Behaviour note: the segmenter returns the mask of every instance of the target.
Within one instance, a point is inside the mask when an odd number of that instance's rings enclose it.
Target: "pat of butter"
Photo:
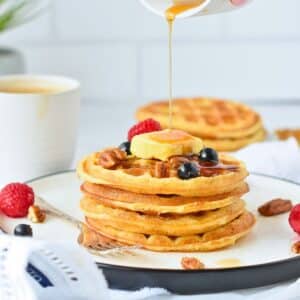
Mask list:
[[[202,139],[193,136],[183,131],[177,130],[171,130],[167,129],[167,130],[158,131],[139,135],[135,136],[132,140],[131,145],[131,153],[137,157],[147,159],[158,159],[164,161],[166,161],[169,157],[177,155],[185,155],[193,153],[198,154],[203,147]]]

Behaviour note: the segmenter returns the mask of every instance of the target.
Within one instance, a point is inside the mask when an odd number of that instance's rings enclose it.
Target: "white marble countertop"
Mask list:
[[[123,103],[115,103],[99,104],[95,101],[89,101],[91,102],[86,102],[82,105],[78,144],[74,162],[78,161],[82,156],[86,154],[108,146],[118,145],[126,140],[127,132],[131,125],[135,124],[134,113],[137,107],[142,104],[133,102]],[[252,107],[262,115],[267,130],[271,133],[277,128],[288,127],[300,127],[300,100],[298,105],[296,101],[287,103],[271,102],[260,104],[252,104]]]

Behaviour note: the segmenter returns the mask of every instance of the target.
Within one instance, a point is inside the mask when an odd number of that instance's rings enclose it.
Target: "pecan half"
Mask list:
[[[126,153],[118,148],[112,148],[99,153],[98,154],[97,156],[98,160],[98,164],[102,166],[103,168],[110,169],[115,167],[119,165],[122,161],[126,159],[127,157]]]
[[[185,163],[190,161],[188,157],[182,156],[172,156],[174,157],[170,157],[168,161],[170,165],[171,170],[172,169],[176,169],[177,170],[181,164]]]
[[[45,221],[46,217],[46,213],[42,210],[41,210],[39,206],[35,205],[33,205],[29,207],[28,214],[28,218],[34,223],[43,223]]]
[[[296,242],[292,245],[292,252],[294,252],[296,254],[300,254],[300,241]]]
[[[284,213],[290,211],[292,208],[292,202],[289,200],[285,200],[280,198],[276,198],[266,203],[258,208],[258,212],[262,215],[267,217],[276,215]]]
[[[169,168],[168,163],[164,162],[156,162],[154,166],[153,175],[154,177],[159,178],[164,178],[169,177]]]
[[[183,257],[181,261],[181,265],[183,269],[188,270],[197,270],[204,269],[205,267],[205,265],[198,259],[194,257]]]

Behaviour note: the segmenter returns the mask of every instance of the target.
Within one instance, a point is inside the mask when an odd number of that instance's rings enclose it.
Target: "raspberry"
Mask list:
[[[27,216],[29,207],[34,204],[34,193],[31,187],[25,184],[19,183],[12,183],[7,185],[1,190],[0,195],[0,210],[7,216],[14,218],[19,218]]]
[[[289,223],[292,228],[296,233],[300,234],[300,204],[297,204],[297,205],[293,207],[290,213],[289,218]]]
[[[149,118],[138,123],[132,127],[130,129],[128,133],[128,141],[131,141],[134,136],[145,133],[162,130],[160,123],[156,121],[153,119]]]

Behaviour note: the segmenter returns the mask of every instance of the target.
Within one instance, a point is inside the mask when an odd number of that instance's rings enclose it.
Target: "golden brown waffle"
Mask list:
[[[103,246],[106,246],[119,247],[127,244],[121,243],[114,240],[103,235],[96,231],[91,229],[90,227],[83,223],[82,222],[81,231],[77,240],[79,244],[85,247],[96,250],[99,249],[99,250],[103,250]]]
[[[195,235],[175,237],[164,235],[144,235],[146,234],[128,232],[114,228],[110,226],[95,224],[93,219],[87,219],[87,224],[92,230],[85,226],[81,237],[81,241],[84,246],[94,248],[97,242],[97,238],[95,232],[97,232],[107,237],[122,243],[130,245],[138,245],[146,249],[157,251],[211,251],[223,248],[235,244],[236,241],[248,233],[255,224],[255,218],[251,213],[245,212],[236,219],[226,225],[206,233],[199,235]]]
[[[102,185],[93,184],[86,182],[80,187],[85,196],[97,200],[98,203],[114,208],[122,208],[128,210],[141,212],[153,215],[158,215],[168,213],[185,214],[202,211],[217,209],[231,204],[249,191],[248,185],[243,182],[235,189],[229,193],[208,197],[185,197],[173,195],[164,196],[162,195],[151,195],[134,193]]]
[[[180,98],[173,100],[172,108],[173,112],[172,123],[173,128],[180,129],[190,133],[195,136],[205,139],[228,139],[232,138],[237,139],[252,136],[257,132],[263,128],[260,116],[248,106],[232,101],[209,98]],[[153,118],[161,123],[163,128],[168,128],[169,122],[169,105],[168,101],[161,101],[148,104],[138,109],[136,116],[138,120],[143,120],[147,118]]]
[[[259,142],[264,141],[266,137],[266,131],[263,129],[259,129],[258,131],[253,134],[253,135],[242,138],[236,139],[203,139],[203,142],[206,147],[211,147],[218,150],[219,151],[230,152],[238,150],[250,144],[251,144]]]
[[[112,227],[116,229],[137,233],[160,235],[183,236],[204,233],[225,225],[233,220],[243,213],[245,209],[245,205],[244,201],[239,199],[230,205],[216,210],[191,214],[181,215],[176,215],[172,214],[157,216],[152,216],[145,214],[114,208],[106,207],[95,200],[90,198],[84,197],[80,202],[81,209],[86,217],[93,222],[93,227],[100,230],[103,225]]]
[[[239,186],[248,174],[248,173],[243,163],[225,154],[220,154],[220,162],[223,166],[219,171],[214,168],[211,177],[201,176],[187,180],[183,180],[177,177],[177,173],[170,172],[169,177],[159,178],[155,177],[153,170],[157,160],[146,160],[130,157],[114,168],[112,169],[107,169],[99,165],[99,153],[94,153],[82,160],[78,165],[77,172],[80,178],[84,181],[92,183],[105,185],[136,193],[150,194],[179,195],[190,197],[197,196],[203,197],[226,193],[230,192]],[[224,169],[227,165],[230,169]],[[234,171],[232,168],[234,165]]]

